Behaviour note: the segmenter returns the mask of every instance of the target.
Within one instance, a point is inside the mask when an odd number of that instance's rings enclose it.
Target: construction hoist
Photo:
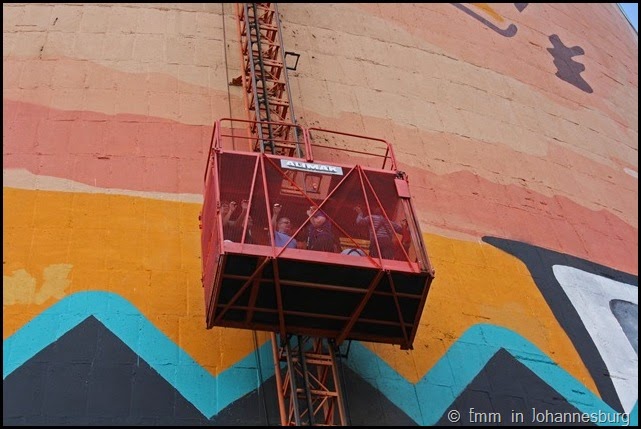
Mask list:
[[[302,157],[301,145],[290,144],[291,138],[297,142],[297,128],[286,124],[297,124],[289,88],[287,60],[289,56],[295,58],[295,63],[290,69],[295,70],[299,59],[298,54],[284,50],[281,31],[281,25],[277,5],[273,3],[245,3],[236,5],[236,11],[242,62],[242,84],[245,107],[249,122],[249,134],[256,137],[253,150],[291,157]],[[338,348],[333,340],[299,335],[283,337],[275,332],[271,334],[281,425],[348,425],[337,353]]]
[[[200,216],[203,283],[207,328],[226,327],[249,330],[256,331],[270,332],[281,425],[349,425],[341,359],[347,356],[352,340],[398,345],[411,350],[434,275],[411,198],[407,174],[399,170],[392,146],[384,139],[296,124],[286,71],[296,69],[299,55],[284,50],[277,4],[272,3],[236,4],[242,74],[229,84],[241,86],[247,119],[221,118],[214,123],[204,180],[204,200]],[[232,219],[232,214],[239,201],[243,210]]]

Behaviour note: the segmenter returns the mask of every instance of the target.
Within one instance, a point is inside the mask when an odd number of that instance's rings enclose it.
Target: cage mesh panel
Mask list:
[[[340,252],[339,235],[345,235],[340,228],[345,229],[348,218],[344,214],[340,202],[344,198],[345,193],[358,192],[358,182],[353,178],[345,185],[343,179],[350,176],[352,170],[345,170],[343,175],[322,174],[318,172],[310,173],[279,168],[278,159],[267,158],[265,165],[268,187],[270,194],[270,209],[274,208],[273,203],[281,204],[282,208],[278,218],[287,217],[291,222],[291,229],[290,233],[295,235],[299,248],[306,249],[309,235],[310,218],[307,213],[310,208],[319,209],[326,214],[327,222],[334,234],[336,246],[333,251]],[[316,184],[323,190],[321,195],[313,188],[308,188],[305,179],[313,175]],[[351,187],[351,191],[347,188],[343,191],[344,186]],[[337,197],[336,191],[340,191]],[[287,188],[287,192],[282,191]]]
[[[274,204],[281,204],[281,209],[277,220],[281,218],[288,218],[290,221],[290,231],[289,235],[291,236],[305,220],[303,207],[309,205],[304,191],[296,181],[299,172],[292,170],[284,170],[279,167],[279,159],[265,157],[265,173],[269,197],[269,210],[270,220],[273,215],[273,208]],[[282,192],[282,189],[287,189],[287,192]],[[299,236],[294,237],[298,242]],[[273,231],[277,230],[276,224]]]
[[[217,186],[215,173],[216,169],[214,166],[208,173],[207,186],[204,199],[203,210],[201,214],[201,222],[203,230],[203,238],[201,241],[202,248],[201,253],[203,261],[203,281],[206,303],[210,302],[213,297],[214,289],[213,283],[216,275],[217,263],[220,252],[219,221],[217,210]]]
[[[365,253],[368,251],[368,245],[360,240],[367,237],[359,236],[359,230],[356,226],[355,222],[356,214],[353,201],[359,200],[363,198],[363,190],[360,183],[357,169],[351,169],[346,175],[330,196],[321,204],[321,209],[327,216],[332,225],[332,229],[337,243],[337,252],[341,252],[345,249],[359,249]]]
[[[408,260],[402,250],[401,235],[393,226],[400,227],[402,219],[406,218],[406,214],[395,186],[394,181],[394,175],[389,173],[373,171],[364,171],[364,184],[369,208],[373,213],[378,208],[386,217],[384,225],[379,228],[387,228],[392,234],[393,259],[398,260]]]
[[[358,255],[338,255],[342,250],[358,249],[365,253],[370,251],[370,224],[357,225],[354,205],[360,205],[367,217],[378,207],[392,221],[401,221],[411,207],[397,192],[396,172],[345,166],[345,160],[306,162],[302,160],[254,152],[218,152],[214,153],[206,184],[202,221],[203,277],[207,308],[208,328],[217,316],[216,325],[245,328],[279,329],[278,306],[276,288],[279,282],[285,319],[285,329],[289,332],[307,332],[311,329],[328,336],[341,334],[358,308],[373,280],[381,273],[377,258],[372,259]],[[406,345],[414,332],[426,284],[426,275],[404,272],[411,267],[389,261],[386,266],[391,268],[391,273],[380,278],[347,338]],[[272,241],[269,232],[274,202],[283,205],[279,216],[291,219],[299,250],[288,249],[263,266],[266,257],[270,258]],[[304,251],[310,223],[309,206],[324,212],[335,236],[335,253]],[[244,240],[259,246],[241,246],[223,242],[220,236],[222,218],[217,210],[222,200],[239,204],[230,219],[237,221],[241,233],[251,226],[251,240]],[[252,223],[244,223],[240,216],[244,199],[250,200],[248,210]],[[227,307],[260,265],[264,267],[254,281]],[[332,174],[318,165],[342,166],[342,174]],[[399,326],[397,302],[400,306],[406,332]],[[394,254],[393,259],[408,260],[401,252]],[[221,249],[225,249],[225,258],[219,258]],[[410,261],[414,261],[412,254],[413,243],[410,247]],[[224,236],[240,242],[240,237]],[[243,133],[235,129],[236,138]],[[394,282],[394,290],[390,283],[390,277]],[[241,149],[236,141],[236,151]],[[313,165],[290,164],[293,162]]]
[[[266,206],[268,202],[265,192],[262,162],[259,154],[246,154],[222,153],[223,161],[220,176],[221,200],[226,201],[234,201],[238,204],[236,210],[229,219],[235,224],[225,230],[229,235],[224,238],[236,242],[240,242],[244,234],[244,243],[271,245],[268,228],[270,219]],[[248,212],[249,216],[242,216],[242,200],[249,200]]]
[[[249,213],[253,222],[252,228],[252,234],[253,244],[271,246],[271,240],[269,236],[269,227],[270,217],[267,208],[267,197],[264,184],[265,184],[263,172],[263,163],[259,162],[256,174],[256,179],[251,197]],[[249,237],[246,236],[246,243]],[[238,174],[243,175],[240,171]]]

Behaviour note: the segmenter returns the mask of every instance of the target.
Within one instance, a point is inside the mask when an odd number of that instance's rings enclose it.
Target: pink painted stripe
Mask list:
[[[4,143],[3,168],[24,168],[34,174],[69,179],[96,187],[171,193],[200,193],[211,127],[187,125],[168,120],[132,115],[104,115],[95,113],[91,121],[78,119],[73,121],[50,119],[57,116],[51,109],[27,103],[4,100],[5,119],[3,123]],[[419,211],[427,214],[430,223],[439,228],[479,237],[490,235],[518,240],[583,258],[631,273],[638,271],[638,230],[606,210],[591,210],[562,196],[548,197],[519,186],[498,184],[468,172],[459,172],[440,176],[421,169],[407,169],[412,181],[414,197]]]
[[[3,168],[24,168],[34,174],[68,179],[98,187],[173,193],[201,193],[203,176],[212,128],[208,126],[188,125],[165,119],[127,114],[109,115],[93,112],[91,119],[59,120],[61,111],[23,102],[3,100],[3,107],[6,114],[3,123]]]
[[[633,274],[638,273],[638,230],[607,210],[591,210],[563,196],[546,196],[516,185],[503,185],[492,182],[468,172],[460,172],[438,176],[427,171],[408,168],[407,172],[412,186],[412,194],[418,211],[425,214],[431,224],[441,229],[459,232],[478,237],[495,236],[524,242],[582,258]]]

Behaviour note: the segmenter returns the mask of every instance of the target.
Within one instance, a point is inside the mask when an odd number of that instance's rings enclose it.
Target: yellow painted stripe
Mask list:
[[[71,193],[3,188],[5,241],[3,273],[4,311],[3,335],[5,339],[34,317],[66,295],[77,291],[98,290],[118,293],[134,305],[171,339],[214,375],[228,368],[254,350],[251,331],[221,328],[205,330],[203,293],[200,281],[200,231],[197,224],[200,205],[117,195]],[[376,344],[367,345],[409,381],[414,383],[424,376],[466,329],[477,323],[491,323],[514,330],[531,341],[596,394],[595,384],[567,336],[556,320],[522,262],[488,245],[455,240],[433,235],[425,235],[436,274],[412,352],[401,352],[398,347]],[[267,341],[267,335],[260,333],[259,345]]]
[[[416,383],[432,368],[450,346],[459,339],[468,328],[479,323],[487,323],[511,329],[529,340],[594,393],[599,395],[596,385],[568,336],[559,324],[523,262],[487,244],[456,240],[435,235],[425,234],[429,255],[437,273],[431,288],[414,344],[414,351],[402,352],[396,347],[378,344],[367,344],[368,348],[376,353],[411,383]]]
[[[200,280],[200,231],[198,227],[199,204],[181,203],[118,195],[71,193],[3,188],[4,215],[3,316],[3,339],[7,338],[44,310],[73,292],[95,290],[116,292],[135,305],[149,320],[215,376],[254,351],[252,332],[224,328],[205,329],[203,292]],[[259,333],[259,346],[268,340],[267,334]]]

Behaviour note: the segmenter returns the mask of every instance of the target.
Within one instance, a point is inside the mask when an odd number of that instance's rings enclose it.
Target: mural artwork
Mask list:
[[[285,47],[300,54],[299,65],[288,76],[300,124],[379,137],[391,142],[402,170],[407,173],[424,240],[436,273],[411,351],[384,344],[355,341],[342,343],[340,365],[349,422],[354,425],[567,424],[638,425],[638,43],[615,4],[289,4],[279,5]],[[206,330],[199,225],[205,167],[215,119],[245,116],[242,87],[228,84],[239,72],[239,44],[230,4],[3,4],[3,15],[3,424],[8,425],[276,425],[280,423],[270,333],[217,327]]]

